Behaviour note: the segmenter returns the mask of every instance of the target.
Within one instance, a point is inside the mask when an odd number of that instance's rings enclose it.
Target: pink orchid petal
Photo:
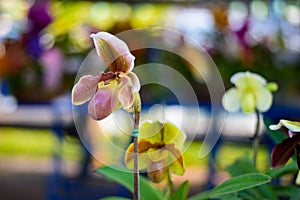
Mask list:
[[[135,92],[139,92],[141,85],[140,87],[140,82],[138,77],[135,73],[131,72],[130,71],[127,75],[131,80],[133,87],[133,91]]]
[[[123,86],[121,88],[119,92],[119,97],[118,95],[119,100],[125,109],[130,107],[133,103],[134,101],[133,88],[132,83],[129,77],[125,76],[124,76],[120,78]]]
[[[97,53],[112,72],[122,72],[127,73],[133,70],[135,57],[131,54],[125,42],[124,42],[115,36],[106,32],[99,32],[96,34],[91,34],[90,38],[93,38],[93,41],[96,48]]]
[[[107,85],[99,89],[91,100],[88,106],[88,110],[90,117],[96,120],[101,120],[105,118],[109,115],[117,108],[118,104],[118,100],[117,96],[116,87],[114,86]]]
[[[99,81],[100,78],[98,74],[98,76],[87,75],[82,77],[81,77],[77,84],[73,87],[72,94],[72,103],[76,105],[79,105],[84,103],[90,99],[92,95],[94,95],[97,89],[97,85]]]

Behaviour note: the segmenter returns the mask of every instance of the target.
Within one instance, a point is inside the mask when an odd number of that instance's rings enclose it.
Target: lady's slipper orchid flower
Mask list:
[[[268,127],[272,130],[277,130],[281,128],[283,126],[289,130],[289,138],[288,138],[284,140],[280,143],[275,146],[272,152],[272,167],[278,167],[283,166],[294,154],[296,149],[297,153],[297,161],[299,169],[300,169],[300,122],[296,122],[282,119],[277,125],[272,125]]]
[[[89,114],[93,119],[98,120],[103,119],[109,115],[115,110],[121,107],[128,110],[132,107],[135,97],[134,93],[137,93],[140,89],[140,83],[138,77],[132,72],[134,65],[134,61],[135,57],[131,54],[126,44],[118,38],[106,32],[100,32],[96,34],[91,34],[97,53],[101,58],[108,68],[109,72],[100,72],[100,74],[96,76],[88,75],[83,76],[74,87],[72,91],[72,103],[76,105],[82,104],[89,100],[88,110]]]
[[[238,72],[231,77],[230,82],[236,86],[228,90],[224,95],[222,99],[222,103],[225,109],[230,112],[235,112],[241,109],[245,113],[250,113],[256,110],[263,112],[267,111],[271,106],[273,101],[272,92],[276,91],[278,87],[276,83],[272,82],[268,83],[263,77],[257,74],[249,72]]]
[[[162,123],[158,121],[152,122],[146,122],[141,125],[139,129],[139,140],[138,144],[139,154],[139,169],[143,170],[147,169],[149,178],[154,182],[158,183],[158,182],[162,181],[169,171],[169,170],[178,175],[183,175],[185,169],[183,157],[181,151],[186,137],[185,133],[180,130],[176,126],[169,122]],[[135,145],[131,144],[126,151],[125,162],[129,169],[133,169],[134,146]]]

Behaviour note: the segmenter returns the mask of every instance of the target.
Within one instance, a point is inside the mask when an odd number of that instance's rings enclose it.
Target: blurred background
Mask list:
[[[80,141],[73,121],[70,97],[70,93],[80,66],[88,53],[94,48],[89,35],[99,31],[106,31],[115,34],[132,29],[150,27],[160,27],[174,29],[198,42],[210,56],[220,72],[226,88],[232,87],[229,81],[231,75],[239,71],[250,71],[259,73],[269,81],[276,81],[279,85],[279,91],[275,93],[274,105],[266,115],[273,120],[283,118],[300,119],[300,81],[299,77],[300,63],[300,0],[263,0],[227,1],[181,0],[129,1],[78,1],[2,0],[0,4],[0,156],[0,199],[95,199],[124,192],[118,185],[93,174],[92,171],[103,164],[98,160],[89,155]],[[198,135],[195,140],[190,142],[185,154],[188,169],[184,177],[174,177],[176,183],[188,178],[191,182],[191,195],[219,182],[228,176],[221,170],[237,157],[252,151],[247,137],[252,134],[254,128],[252,115],[244,117],[250,124],[245,131],[245,135],[234,135],[234,130],[227,130],[228,136],[221,137],[222,144],[214,157],[214,165],[209,164],[210,156],[199,160],[198,154],[203,136],[199,133],[191,133]],[[193,49],[185,49],[186,60],[169,52],[151,49],[143,49],[132,52],[136,57],[136,65],[152,62],[163,63],[174,68],[187,78],[197,95],[202,114],[203,124],[209,115],[210,99],[203,77],[206,74],[197,75],[187,61],[197,55]],[[173,113],[177,100],[171,91],[156,85],[142,87],[141,93],[143,102],[148,110],[150,105],[164,103]],[[262,169],[269,167],[268,150],[272,144],[262,136],[264,143],[259,157]],[[130,141],[130,137],[110,134],[110,140],[125,148]],[[78,130],[92,132],[99,128],[87,119],[82,122],[87,130]],[[227,123],[236,123],[241,115],[230,115]],[[103,144],[100,150],[109,159],[111,151]],[[172,40],[175,46],[184,46],[185,41],[180,38]],[[208,70],[209,66],[204,63],[203,68]]]

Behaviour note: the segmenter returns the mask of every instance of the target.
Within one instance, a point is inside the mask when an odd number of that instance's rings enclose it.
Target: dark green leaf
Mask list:
[[[256,190],[254,189],[258,190],[259,195],[260,193],[261,199],[277,200],[278,199],[274,194],[273,190],[271,189],[270,184],[266,184],[259,186],[256,188],[250,189],[252,190]]]
[[[219,199],[224,200],[240,200],[241,199],[238,195],[238,193],[234,193],[236,194],[221,195],[223,196]]]
[[[289,200],[299,200],[300,194],[300,190],[298,186],[293,185],[289,186],[285,186],[281,185],[280,186],[276,185],[278,186],[273,186],[273,189],[276,194],[277,195],[281,197],[288,197]]]
[[[226,194],[234,193],[251,188],[267,183],[271,181],[271,177],[268,176],[264,174],[258,173],[249,173],[243,175],[237,176],[230,179],[217,186],[213,189],[210,191],[202,193],[198,195],[193,196],[191,199],[193,200],[197,200],[210,198],[219,197]]]
[[[272,177],[273,178],[277,178],[283,175],[292,173],[296,173],[298,170],[297,164],[294,162],[291,163],[286,165],[280,168],[275,169],[271,169],[266,172],[266,174]]]
[[[182,183],[178,188],[174,194],[173,194],[171,199],[174,200],[182,200],[187,199],[188,194],[189,190],[189,185],[188,181],[186,181]]]
[[[188,199],[189,200],[204,200],[209,199],[210,195],[209,197],[209,191],[204,191],[206,192],[202,192],[193,196]]]
[[[132,192],[133,192],[133,173],[127,172],[129,171],[125,168],[117,166],[105,166],[96,170],[96,172],[101,174],[108,178],[117,182],[121,184]],[[164,199],[164,196],[162,192],[161,192],[157,189],[151,186],[150,182],[144,178],[140,176],[140,194],[142,199],[145,200],[149,200],[158,199],[156,200]]]
[[[237,176],[248,173],[255,173],[259,172],[257,170],[253,165],[251,161],[247,158],[239,158],[231,165],[226,167],[226,169],[230,174],[230,175],[234,177]]]
[[[212,190],[210,192],[210,196],[213,197],[222,195],[230,193],[237,192],[243,190],[261,185],[267,183],[271,181],[271,177],[264,174],[258,173],[250,173],[242,175],[241,175],[230,179],[217,186]]]
[[[228,172],[233,176],[236,176],[249,173],[253,173],[258,172],[256,168],[253,165],[250,159],[246,158],[241,158],[237,160],[232,164],[233,165],[227,167]],[[251,195],[258,196],[261,198],[273,199],[277,199],[269,185],[266,184],[249,190],[247,190],[247,195]]]
[[[278,198],[274,193],[274,192],[270,186],[271,185],[265,184],[263,184],[263,185],[245,190],[239,192],[239,195],[245,199],[250,199],[248,200],[257,199],[263,199],[274,200],[278,200]]]
[[[255,188],[251,188],[251,189],[244,190],[239,192],[239,196],[243,198],[242,199],[250,200],[259,199],[265,199],[263,198],[262,198],[260,192],[259,194],[259,190],[255,190]]]

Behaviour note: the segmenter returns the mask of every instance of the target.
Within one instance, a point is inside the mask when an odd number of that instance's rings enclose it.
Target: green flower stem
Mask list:
[[[255,110],[256,118],[257,119],[256,124],[255,130],[253,138],[253,158],[252,162],[255,167],[256,167],[257,154],[259,147],[259,138],[258,133],[259,135],[260,121],[260,114],[258,110]]]
[[[134,136],[134,170],[134,190],[133,199],[136,200],[140,200],[140,186],[138,164],[138,135]],[[140,112],[135,112],[134,115],[134,130],[138,130],[139,126],[140,116]]]
[[[170,172],[170,171],[169,169],[167,174],[168,186],[168,191],[171,196],[173,192],[173,183],[172,178]]]

